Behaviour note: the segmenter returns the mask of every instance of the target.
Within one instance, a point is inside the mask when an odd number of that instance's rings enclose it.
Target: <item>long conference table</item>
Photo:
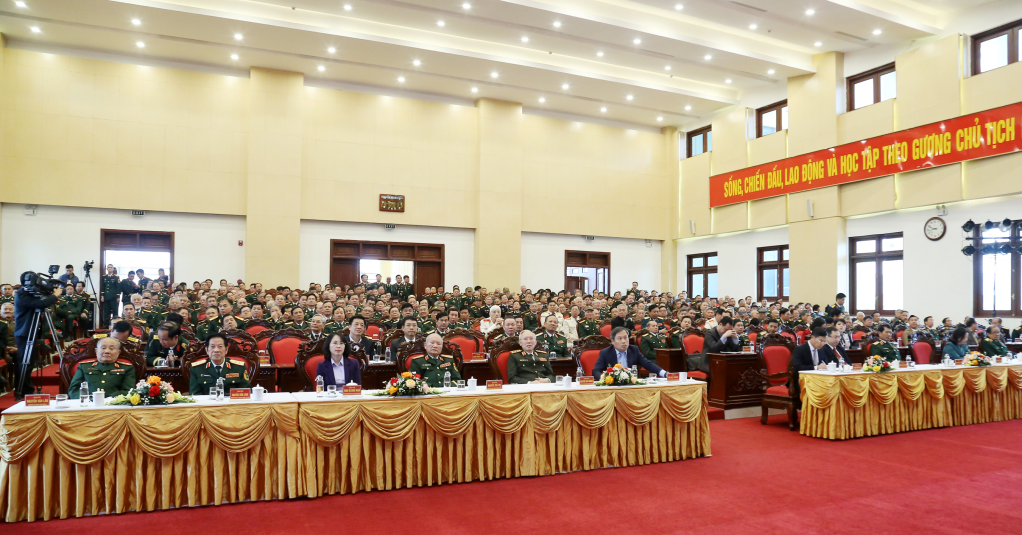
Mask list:
[[[1017,360],[1007,364],[996,364],[985,367],[945,366],[941,364],[923,365],[880,373],[855,371],[847,373],[817,370],[799,372],[802,407],[800,432],[806,436],[839,440],[951,426],[959,426],[1022,418],[1022,364]]]
[[[263,400],[215,400],[196,395],[196,403],[149,407],[80,407],[77,400],[69,400],[69,408],[29,407],[20,402],[0,415],[0,509],[6,522],[43,520],[127,512],[406,488],[668,462],[711,455],[705,382],[690,380],[642,386],[610,387],[543,385],[505,385],[501,390],[474,389],[452,390],[436,396],[391,399],[368,395],[319,397],[314,393],[266,393]]]

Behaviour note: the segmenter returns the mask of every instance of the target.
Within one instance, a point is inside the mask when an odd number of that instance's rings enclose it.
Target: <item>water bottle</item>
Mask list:
[[[89,399],[89,388],[87,382],[83,381],[81,384],[79,394],[80,405],[84,406],[88,403]]]
[[[444,373],[443,384],[445,389],[449,389],[451,386],[451,375],[449,371],[448,371]]]
[[[630,370],[632,377],[638,377],[638,370],[637,365],[632,365],[634,366],[631,366]]]
[[[915,365],[911,356],[912,355],[907,355],[905,360],[907,369],[908,368],[913,368]]]
[[[218,378],[216,383],[217,393],[216,400],[221,402],[224,398],[225,390],[225,386],[223,377]]]
[[[391,362],[392,356],[390,347],[387,347],[385,351],[385,361],[387,362]]]
[[[165,362],[164,366],[172,366],[175,356],[173,347],[168,350],[167,356]]]
[[[576,373],[575,375],[576,379],[576,383],[580,383],[583,376],[584,375],[582,367],[577,367]]]
[[[324,397],[324,381],[322,376],[317,375],[315,381],[315,387],[316,397]]]
[[[842,371],[844,370],[845,362],[843,358],[839,356],[839,370],[837,371]]]

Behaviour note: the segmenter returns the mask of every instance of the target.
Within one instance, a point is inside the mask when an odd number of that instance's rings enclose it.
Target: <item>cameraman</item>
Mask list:
[[[15,296],[14,302],[15,316],[15,338],[18,352],[18,356],[14,368],[15,399],[23,399],[26,392],[34,391],[34,386],[31,380],[31,372],[35,363],[35,358],[41,341],[38,336],[33,351],[33,355],[26,355],[28,340],[31,335],[30,330],[33,313],[37,310],[44,310],[57,302],[58,298],[54,295],[52,290],[46,291],[48,287],[44,284],[40,284],[42,278],[34,272],[29,271],[23,273],[20,278],[21,287]],[[20,377],[22,367],[21,362],[27,362],[28,366],[25,370],[27,375],[20,391],[16,391],[21,384]],[[38,328],[43,329],[45,324],[42,317]],[[50,294],[43,297],[43,293]]]
[[[65,274],[61,275],[59,278],[60,281],[66,284],[70,284],[73,286],[79,282],[79,278],[74,274],[74,270],[73,265],[69,264],[65,266],[66,270]]]

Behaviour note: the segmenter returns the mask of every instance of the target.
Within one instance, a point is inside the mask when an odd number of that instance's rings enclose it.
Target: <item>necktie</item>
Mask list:
[[[215,366],[217,374],[220,375],[221,373],[221,367],[222,366],[218,365],[216,366]]]
[[[814,367],[815,366],[819,364],[819,360],[816,348],[812,348],[812,355]]]

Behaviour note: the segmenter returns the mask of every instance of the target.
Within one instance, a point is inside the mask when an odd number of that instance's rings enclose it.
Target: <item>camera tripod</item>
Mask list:
[[[92,315],[93,331],[100,329],[101,317],[100,294],[97,293],[90,273],[90,267],[88,263],[86,263],[84,271],[84,287],[85,291],[89,291],[91,287],[90,301],[92,306]]]
[[[25,386],[35,348],[41,319],[44,315],[53,342],[61,361],[63,360],[62,341],[57,330],[54,326],[50,310],[38,308],[33,311],[30,326],[30,334],[23,352],[19,355],[17,383],[14,392],[16,398],[23,398]],[[36,393],[41,392],[41,382],[36,387]]]

